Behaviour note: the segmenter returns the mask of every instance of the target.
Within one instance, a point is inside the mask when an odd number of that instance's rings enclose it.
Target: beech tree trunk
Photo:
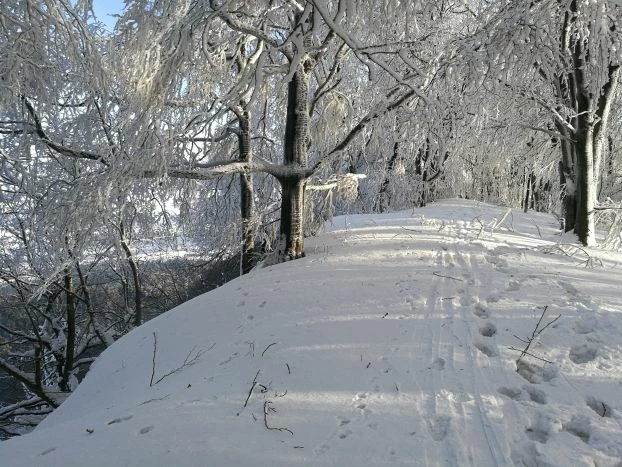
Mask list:
[[[576,163],[575,146],[570,140],[573,136],[562,123],[555,121],[556,128],[565,138],[559,141],[561,152],[562,153],[559,165],[559,172],[561,192],[562,228],[567,232],[574,230],[577,211],[577,200],[576,196],[577,188],[577,184],[575,179],[576,169]]]
[[[595,233],[594,210],[596,195],[596,184],[594,178],[594,159],[593,136],[593,115],[590,119],[589,113],[579,117],[580,125],[575,134],[577,151],[577,212],[574,230],[579,240],[583,245],[590,246],[595,245]]]
[[[252,223],[253,219],[254,203],[253,180],[251,172],[240,173],[240,182],[241,202],[240,202],[242,225],[242,249],[241,268],[242,274],[247,274],[251,270],[253,265],[254,243],[254,231]],[[243,162],[250,162],[252,156],[250,140],[250,115],[247,109],[240,106],[237,113],[239,128],[238,138],[239,160]]]
[[[595,208],[597,200],[597,190],[600,177],[600,168],[605,138],[608,128],[609,116],[619,77],[619,65],[609,65],[607,70],[608,74],[608,80],[596,94],[590,87],[590,79],[587,75],[588,71],[586,39],[579,39],[574,42],[573,55],[574,76],[576,88],[576,120],[574,138],[576,155],[577,181],[577,207],[575,231],[580,242],[588,247],[596,244],[595,229]]]
[[[596,245],[595,230],[595,208],[597,201],[597,192],[600,181],[603,150],[608,130],[609,116],[619,79],[620,69],[619,65],[605,63],[600,66],[606,67],[608,80],[595,89],[594,83],[595,79],[590,74],[590,63],[595,59],[588,57],[590,50],[588,41],[597,39],[573,34],[576,18],[581,14],[577,0],[572,0],[566,12],[562,34],[562,50],[567,53],[572,68],[564,80],[559,78],[557,84],[560,96],[565,99],[569,108],[573,110],[574,115],[565,127],[561,122],[556,122],[557,129],[567,138],[561,141],[562,157],[560,168],[560,180],[566,191],[562,194],[562,208],[565,220],[565,231],[573,229],[581,243],[587,246]]]
[[[313,61],[307,54],[300,59],[296,70],[288,86],[288,92],[286,122],[284,145],[284,165],[293,169],[292,174],[280,176],[279,180],[282,190],[282,194],[279,243],[277,252],[281,261],[296,259],[304,256],[304,207],[306,179],[300,175],[300,169],[306,169],[308,165],[308,150],[310,145],[309,128],[309,85],[310,75],[313,68]]]

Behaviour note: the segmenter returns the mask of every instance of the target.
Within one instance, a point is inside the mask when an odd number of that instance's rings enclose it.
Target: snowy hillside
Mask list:
[[[0,444],[1,466],[305,466],[492,465],[622,466],[622,255],[597,250],[581,251],[559,235],[554,217],[514,211],[473,202],[450,200],[418,210],[386,215],[365,215],[336,218],[327,233],[308,241],[306,259],[258,270],[185,304],[131,332],[102,355],[78,390],[33,433]],[[531,338],[541,317],[539,330],[517,370],[516,360]]]

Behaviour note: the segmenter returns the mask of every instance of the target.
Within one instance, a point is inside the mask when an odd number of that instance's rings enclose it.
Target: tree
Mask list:
[[[554,137],[561,150],[560,169],[564,221],[566,230],[573,229],[584,245],[595,245],[595,211],[604,147],[609,129],[609,118],[620,75],[620,6],[611,1],[585,2],[578,0],[543,0],[529,3],[508,2],[493,5],[482,31],[470,38],[469,46],[476,51],[481,51],[491,58],[488,76],[502,85],[510,86],[523,101],[530,101],[548,111],[557,133]],[[551,132],[545,125],[544,131]]]

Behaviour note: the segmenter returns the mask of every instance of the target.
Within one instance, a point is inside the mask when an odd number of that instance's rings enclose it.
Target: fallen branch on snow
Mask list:
[[[157,348],[157,334],[153,332],[154,343],[153,345],[152,368],[150,383],[150,387],[154,386],[166,378],[180,371],[185,368],[193,365],[198,362],[199,358],[207,351],[211,350],[216,344],[214,343],[209,349],[205,350],[201,350],[195,351],[196,346],[192,348],[188,354],[181,365],[173,369],[156,380],[154,381],[155,376],[155,372]]]
[[[272,402],[270,401],[265,401],[263,407],[264,421],[264,425],[268,430],[283,431],[290,433],[291,435],[295,434],[290,429],[282,427],[275,427],[269,426],[267,418],[269,413],[277,412],[275,408],[271,406]]]
[[[545,314],[548,309],[548,305],[546,305],[530,337],[523,339],[515,335],[514,337],[526,344],[525,348],[521,350],[513,347],[509,347],[510,350],[522,352],[516,361],[517,367],[524,356],[528,355],[539,360],[549,363],[553,363],[545,359],[535,355],[529,351],[531,345],[536,338],[547,328],[558,320],[561,316],[561,314],[556,317],[548,322],[547,324],[542,327],[540,327]]]

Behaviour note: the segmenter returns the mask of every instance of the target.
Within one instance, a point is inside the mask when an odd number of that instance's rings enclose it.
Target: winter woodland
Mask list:
[[[98,353],[145,320],[262,263],[269,265],[305,257],[305,240],[336,214],[377,213],[420,207],[437,199],[460,198],[555,214],[561,231],[574,232],[579,246],[597,246],[602,248],[619,249],[622,243],[622,117],[618,88],[622,58],[622,4],[617,0],[413,0],[127,0],[111,32],[95,17],[90,0],[17,0],[0,2],[0,373],[20,386],[19,395],[0,402],[0,438],[25,432],[58,406],[74,389]]]

